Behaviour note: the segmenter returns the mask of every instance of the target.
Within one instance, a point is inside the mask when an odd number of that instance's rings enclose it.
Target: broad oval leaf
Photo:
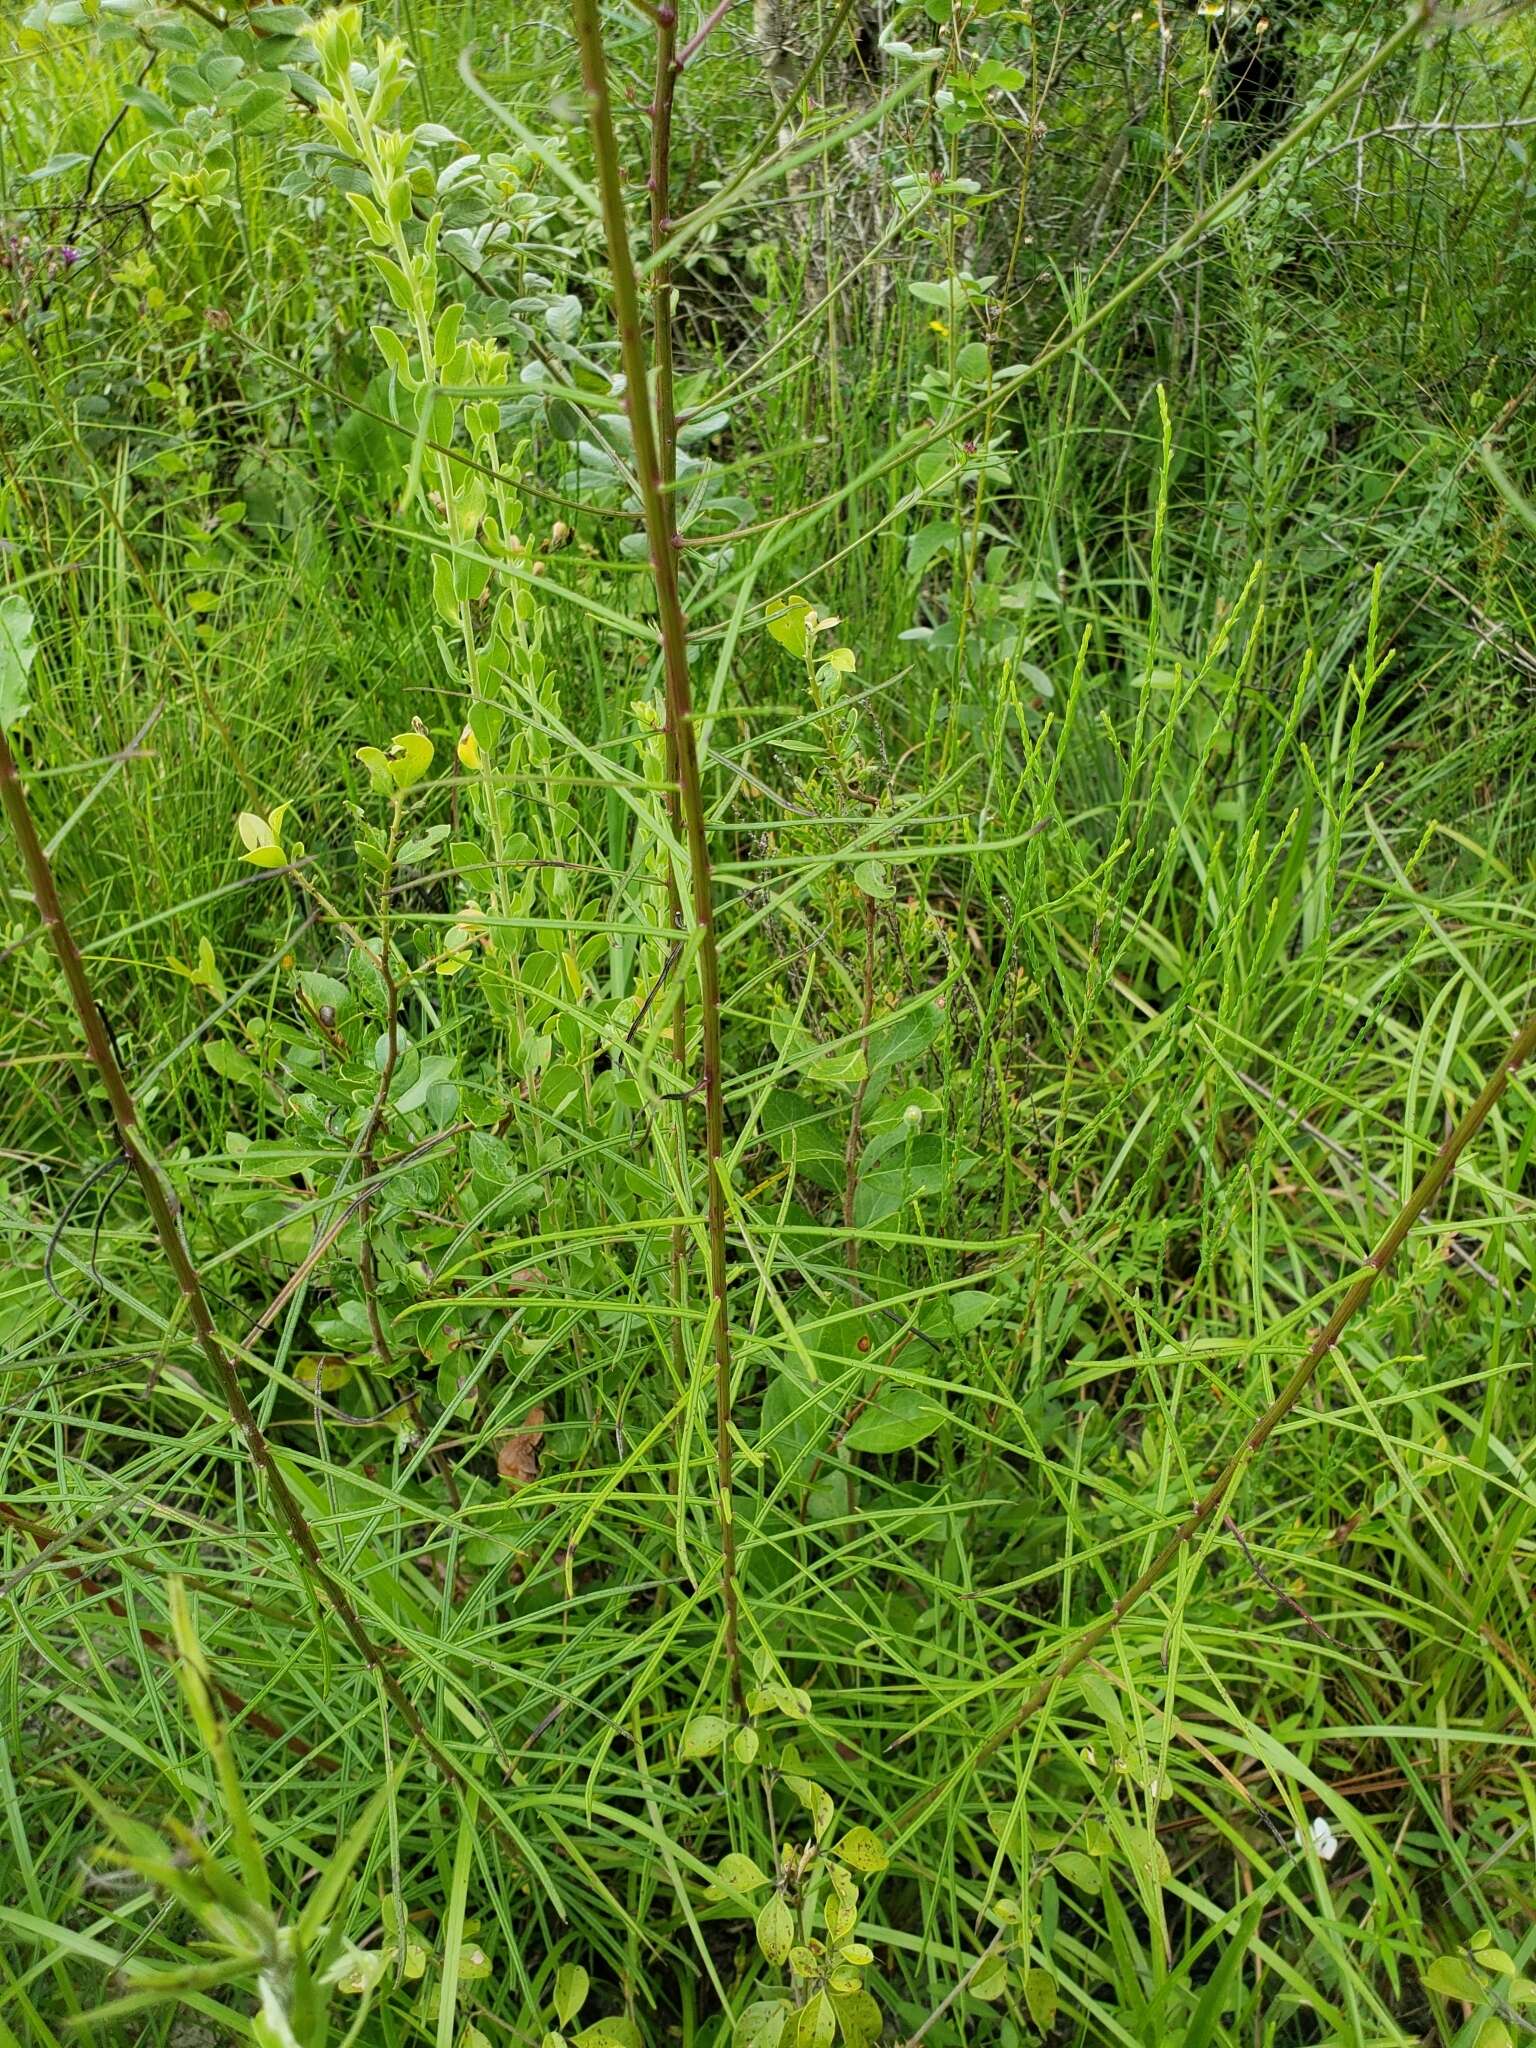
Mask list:
[[[971,1978],[968,1989],[971,1996],[989,2002],[1001,1998],[1007,1987],[1007,1960],[1001,1952],[994,1952],[984,1957]]]
[[[611,2016],[599,2020],[574,2037],[575,2048],[643,2048],[642,2037],[636,2023],[622,2016]]]
[[[796,2048],[830,2048],[835,2036],[836,2024],[832,2002],[824,1991],[816,1991],[801,2011],[796,2034]]]
[[[9,729],[19,724],[30,708],[27,696],[27,677],[36,653],[33,610],[19,597],[10,595],[0,600],[0,728]]]
[[[1078,1889],[1096,1895],[1101,1891],[1102,1873],[1096,1860],[1080,1851],[1066,1850],[1058,1853],[1054,1859],[1054,1868]]]
[[[1036,2026],[1042,2034],[1049,2034],[1054,2026],[1057,2012],[1058,1998],[1056,1981],[1051,1972],[1036,1966],[1027,1971],[1024,1984],[1025,2003]]]
[[[749,2004],[737,2020],[734,2034],[735,2048],[777,2048],[791,2009],[783,2000],[761,2000]]]
[[[764,623],[771,638],[797,658],[804,659],[807,649],[806,615],[813,609],[807,600],[797,595],[785,595],[770,600],[766,609]]]
[[[832,1853],[860,1872],[871,1873],[882,1871],[888,1867],[889,1857],[879,1838],[868,1827],[856,1826],[846,1832],[835,1846]]]
[[[267,821],[257,814],[250,812],[241,812],[237,818],[237,830],[246,849],[250,852],[272,847],[274,843],[274,835]]]
[[[395,786],[403,792],[421,780],[431,767],[435,754],[434,744],[424,731],[414,730],[393,736],[389,772]]]
[[[1437,1957],[1420,1975],[1425,1988],[1443,1997],[1475,2005],[1482,2000],[1485,1984],[1466,1960],[1456,1954]]]
[[[587,1997],[590,1981],[588,1972],[580,1964],[565,1964],[559,1970],[556,1977],[553,1999],[556,2015],[562,2027],[568,2025],[579,2013]]]
[[[764,1904],[757,1917],[755,1930],[759,1947],[767,1961],[777,1966],[786,1960],[794,1941],[794,1924],[790,1909],[782,1896],[777,1893]]]
[[[731,1724],[723,1717],[711,1714],[693,1717],[684,1728],[681,1745],[681,1753],[685,1758],[694,1759],[704,1758],[719,1751],[731,1733]]]
[[[721,1859],[716,1868],[717,1888],[726,1893],[748,1893],[771,1881],[768,1874],[761,1870],[753,1858],[743,1853],[731,1852]]]
[[[911,1447],[927,1438],[948,1419],[946,1410],[925,1392],[915,1388],[895,1387],[882,1390],[857,1419],[844,1438],[848,1449],[888,1455]]]

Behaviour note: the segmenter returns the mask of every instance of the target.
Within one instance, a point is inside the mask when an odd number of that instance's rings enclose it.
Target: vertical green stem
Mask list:
[[[678,548],[667,481],[675,455],[675,425],[669,416],[664,450],[653,417],[639,292],[624,203],[598,0],[571,0],[581,57],[626,391],[662,644],[668,748],[675,761],[677,798],[689,863],[700,985],[700,1041],[705,1120],[708,1255],[716,1383],[715,1447],[721,1533],[725,1649],[733,1697],[742,1701],[732,1497],[731,1389],[732,1357],[727,1294],[723,1089],[720,984],[707,823],[694,727],[687,657],[687,626],[679,597]],[[668,2],[657,9],[659,35],[675,33],[675,8]],[[668,60],[668,106],[673,69]]]

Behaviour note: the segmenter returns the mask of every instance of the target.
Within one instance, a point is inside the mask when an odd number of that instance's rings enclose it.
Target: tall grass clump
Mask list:
[[[832,2042],[1508,2048],[1534,2025],[1531,1476],[1533,506],[1529,11],[1325,0],[1111,8],[570,0],[569,8],[30,0],[0,42],[0,1064],[0,1570],[0,2043],[830,2048]]]

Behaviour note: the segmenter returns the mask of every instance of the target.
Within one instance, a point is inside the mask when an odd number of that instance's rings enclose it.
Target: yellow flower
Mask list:
[[[468,772],[477,772],[481,766],[481,755],[478,741],[470,724],[466,722],[458,739],[456,751],[459,762]]]
[[[948,338],[950,330],[944,322],[936,318],[928,323],[930,331],[943,338]]]

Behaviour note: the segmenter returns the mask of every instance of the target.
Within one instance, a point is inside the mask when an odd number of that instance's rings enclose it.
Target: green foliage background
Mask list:
[[[1282,1383],[1532,1003],[1532,27],[1517,6],[1441,17],[1251,178],[1402,18],[1395,6],[910,8],[869,23],[809,7],[789,23],[810,90],[780,105],[764,10],[730,9],[681,74],[674,153],[682,555],[724,948],[735,1479],[720,1498],[691,1052],[670,1046],[671,999],[692,974],[667,925],[654,632],[573,39],[560,7],[384,0],[367,31],[405,41],[406,234],[442,213],[438,291],[481,352],[421,422],[370,329],[407,331],[345,197],[367,181],[324,126],[304,11],[46,1],[7,13],[0,50],[0,706],[105,1014],[248,1394],[332,1568],[463,1782],[435,1776],[278,1529],[184,1326],[9,842],[0,846],[0,1592],[0,2042],[48,2042],[158,1968],[169,1997],[91,2024],[124,2043],[282,2038],[256,1962],[203,1983],[200,1942],[331,1928],[353,1975],[297,2038],[430,2043],[723,2041],[789,1977],[741,1857],[826,1939],[827,1849],[854,1828],[863,1980],[890,2041],[1500,2045],[1525,2031],[1534,1902],[1530,1093],[1518,1082],[1323,1374],[1184,1563],[995,1755],[976,1751],[1146,1560]],[[605,27],[641,255],[653,21],[615,5]],[[733,1704],[721,1630],[721,1524],[735,1524],[750,1716]],[[417,722],[436,752],[399,798],[354,758]],[[276,807],[290,872],[243,863],[235,819]],[[466,511],[482,407],[503,504]],[[469,669],[501,596],[527,645]],[[410,967],[392,1052],[379,956]]]

